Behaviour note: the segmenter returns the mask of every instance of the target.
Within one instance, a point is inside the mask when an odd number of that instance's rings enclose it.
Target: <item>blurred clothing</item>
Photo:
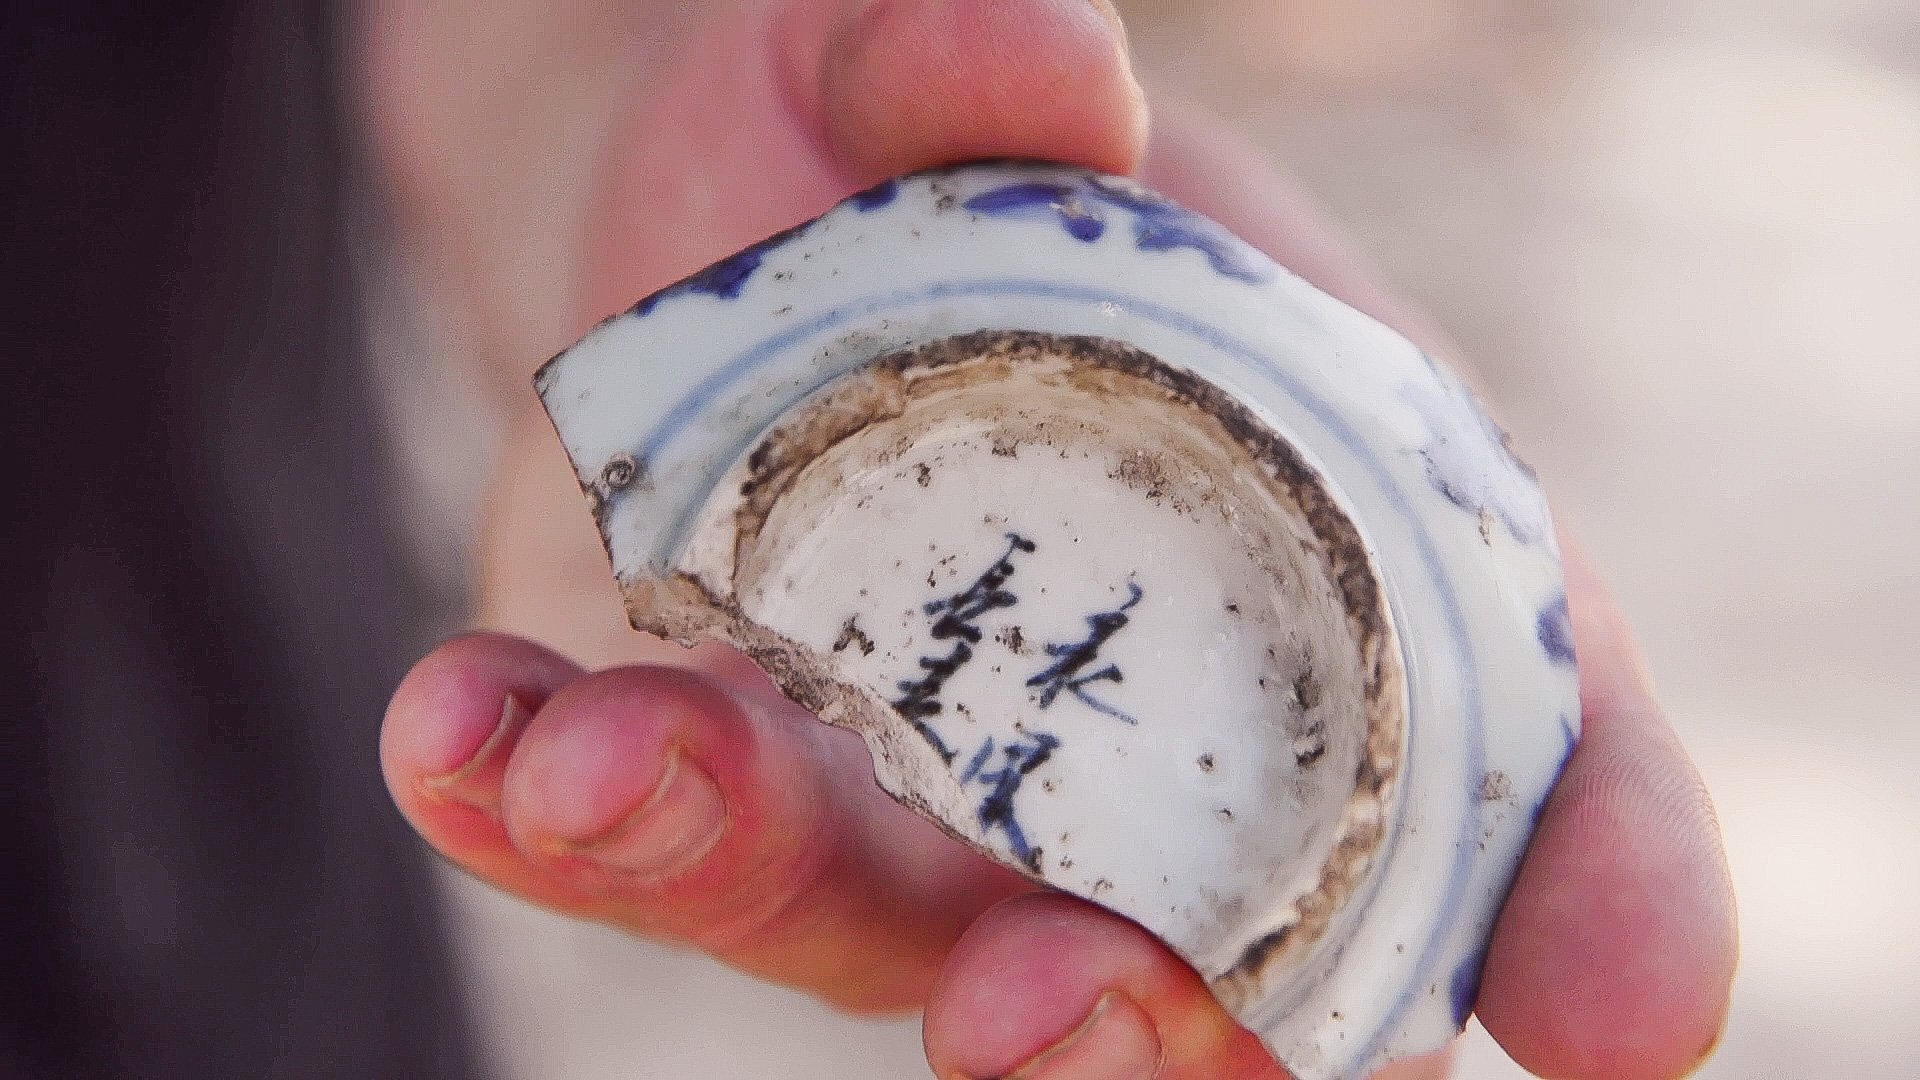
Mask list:
[[[407,655],[420,600],[392,529],[381,435],[360,367],[339,210],[353,161],[333,92],[341,52],[332,15],[320,3],[42,4],[10,5],[0,37],[4,107],[5,397],[4,542],[9,705],[0,723],[0,1077],[467,1077],[475,1074],[419,848],[386,797],[377,765],[378,720]]]

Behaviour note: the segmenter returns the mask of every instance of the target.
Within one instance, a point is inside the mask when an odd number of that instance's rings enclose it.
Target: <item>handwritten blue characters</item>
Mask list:
[[[1036,873],[1039,869],[1039,850],[1030,844],[1015,812],[1015,797],[1026,777],[1049,759],[1062,742],[1055,736],[1044,732],[1027,732],[1022,739],[1002,748],[1004,763],[997,769],[987,770],[995,748],[995,741],[990,735],[978,749],[960,779],[963,786],[978,783],[989,788],[976,810],[982,830],[990,834],[996,830],[1003,832],[1014,856]]]
[[[983,573],[959,593],[923,604],[923,613],[936,617],[931,629],[933,639],[954,642],[947,653],[920,657],[921,678],[896,683],[902,695],[892,703],[951,767],[959,756],[930,721],[946,711],[940,694],[948,681],[974,658],[984,635],[977,621],[990,612],[1018,605],[1020,597],[1008,586],[1016,571],[1015,556],[1035,552],[1036,543],[1016,533],[1007,533],[1008,547]],[[1047,763],[1063,745],[1058,735],[1015,725],[1020,738],[1001,745],[990,735],[973,751],[958,778],[963,787],[985,788],[976,812],[984,834],[1003,833],[1014,857],[1038,873],[1041,851],[1030,843],[1018,818],[1016,800],[1026,778]],[[1143,591],[1136,583],[1128,582],[1128,599],[1116,608],[1086,615],[1087,636],[1079,641],[1045,645],[1045,653],[1054,662],[1025,681],[1040,709],[1050,709],[1063,693],[1105,716],[1133,726],[1138,720],[1089,692],[1090,683],[1123,683],[1124,675],[1114,662],[1098,666],[1101,647],[1130,622],[1132,609],[1141,602]]]
[[[938,616],[930,635],[937,640],[958,639],[946,655],[919,658],[919,666],[928,673],[920,679],[896,684],[904,694],[893,702],[894,708],[914,725],[915,729],[933,745],[944,761],[951,765],[957,755],[926,720],[945,711],[939,696],[945,682],[973,658],[973,645],[981,641],[982,633],[974,621],[990,611],[1015,605],[1019,598],[1003,587],[1014,572],[1012,558],[1016,552],[1030,553],[1036,549],[1032,541],[1008,532],[1009,549],[963,592],[923,605],[924,614]]]
[[[1026,686],[1041,688],[1037,701],[1042,709],[1050,707],[1063,689],[1098,712],[1131,725],[1138,724],[1133,717],[1093,697],[1085,688],[1090,683],[1101,681],[1122,682],[1123,676],[1119,668],[1111,663],[1089,674],[1079,675],[1079,671],[1097,661],[1100,647],[1130,621],[1127,612],[1141,601],[1143,591],[1136,583],[1128,582],[1130,598],[1115,610],[1096,613],[1086,617],[1089,633],[1087,638],[1077,643],[1046,645],[1046,654],[1056,658],[1056,664],[1027,680]]]

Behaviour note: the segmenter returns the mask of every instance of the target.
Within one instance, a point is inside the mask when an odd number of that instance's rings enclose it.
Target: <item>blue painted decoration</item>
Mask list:
[[[1427,430],[1427,441],[1418,451],[1425,462],[1427,478],[1437,492],[1458,508],[1498,523],[1516,542],[1531,545],[1545,540],[1549,526],[1548,511],[1534,472],[1512,452],[1510,436],[1479,408],[1461,383],[1438,371],[1436,383],[1412,382],[1402,389],[1402,398],[1416,410]]]
[[[963,782],[979,782],[990,789],[977,808],[978,819],[984,832],[1001,831],[1006,837],[1013,856],[1036,873],[1039,868],[1039,850],[1031,846],[1015,814],[1015,799],[1026,777],[1046,762],[1061,744],[1058,738],[1046,732],[1028,731],[1022,740],[1001,748],[1006,762],[999,768],[988,772],[981,769],[993,749],[991,737],[977,754]]]
[[[1143,253],[1191,249],[1203,255],[1215,273],[1253,285],[1269,279],[1274,268],[1213,223],[1167,200],[1096,177],[1082,177],[1078,182],[1026,181],[1007,184],[972,197],[963,204],[970,211],[1000,217],[1054,217],[1073,238],[1089,243],[1103,236],[1108,222],[1102,208],[1127,211],[1134,217],[1134,246]]]
[[[1536,635],[1547,656],[1556,663],[1572,666],[1576,664],[1576,655],[1567,597],[1560,593],[1539,614],[1536,620]]]
[[[891,704],[937,751],[949,765],[957,756],[928,721],[945,710],[940,695],[946,681],[973,658],[973,645],[981,641],[982,633],[974,621],[990,611],[1015,605],[1019,599],[1004,586],[1014,573],[1013,555],[1018,552],[1030,553],[1036,549],[1035,543],[1014,533],[1007,533],[1008,549],[961,593],[927,603],[922,609],[927,616],[939,615],[930,632],[936,640],[957,639],[945,656],[922,656],[917,663],[927,673],[917,680],[903,680],[896,684],[902,695]]]
[[[849,200],[857,209],[864,212],[881,208],[893,202],[898,193],[899,185],[897,180],[889,179],[855,194]]]
[[[1485,959],[1484,952],[1477,951],[1470,954],[1455,968],[1450,980],[1448,990],[1455,1026],[1464,1026],[1475,1006],[1482,979]]]
[[[1137,724],[1137,720],[1124,712],[1093,697],[1085,688],[1090,683],[1101,681],[1122,682],[1123,676],[1119,668],[1111,663],[1089,674],[1081,675],[1080,671],[1097,660],[1100,646],[1129,623],[1127,612],[1140,602],[1143,594],[1137,583],[1129,582],[1130,598],[1115,610],[1087,615],[1088,637],[1076,643],[1046,645],[1045,652],[1057,660],[1052,666],[1028,679],[1025,685],[1040,688],[1038,703],[1042,709],[1050,707],[1062,689],[1098,712],[1131,725]]]
[[[1056,216],[1069,235],[1084,242],[1096,241],[1105,231],[1105,221],[1096,209],[1085,206],[1078,196],[1078,186],[1044,181],[1032,181],[1008,184],[972,197],[963,204],[969,211],[1002,217],[1043,217]]]
[[[1131,211],[1136,215],[1135,234],[1137,250],[1152,252],[1190,248],[1202,254],[1216,273],[1250,284],[1260,283],[1272,276],[1272,266],[1256,256],[1251,250],[1208,220],[1164,198],[1096,178],[1089,178],[1088,183],[1108,203]]]
[[[778,232],[755,244],[736,253],[673,285],[649,295],[634,305],[630,312],[643,318],[653,311],[661,301],[672,296],[691,293],[708,295],[723,300],[737,299],[742,290],[762,264],[768,254],[803,234],[813,223],[809,223]]]

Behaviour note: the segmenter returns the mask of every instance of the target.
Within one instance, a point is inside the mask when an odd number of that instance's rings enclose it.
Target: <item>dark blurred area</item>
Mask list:
[[[7,707],[0,764],[0,926],[0,1074],[37,1077],[474,1076],[419,852],[385,796],[371,747],[420,601],[387,527],[384,446],[361,374],[339,211],[356,159],[332,98],[339,42],[326,6],[297,2],[9,5],[0,39],[4,91],[6,462]]]

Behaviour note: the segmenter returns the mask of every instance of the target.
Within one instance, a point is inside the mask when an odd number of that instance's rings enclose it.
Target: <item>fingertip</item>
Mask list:
[[[1035,1060],[1061,1054],[1064,1045],[1103,1013],[1126,1016],[1135,1008],[1151,1026],[1151,1038],[1160,1050],[1165,1077],[1214,1076],[1250,1080],[1279,1080],[1281,1073],[1255,1038],[1228,1018],[1195,972],[1138,925],[1063,894],[1038,892],[1003,901],[981,916],[955,946],[932,991],[926,1011],[924,1037],[929,1060],[940,1076],[987,1077],[1011,1075]]]
[[[749,5],[723,10],[671,70],[637,91],[645,95],[615,120],[589,218],[587,262],[577,306],[582,328],[745,244],[816,215],[870,183],[922,168],[986,157],[1040,157],[1118,173],[1132,171],[1144,149],[1147,111],[1117,18],[1104,0],[791,0],[778,6]]]
[[[1102,0],[1028,0],[1016,4],[991,0],[870,0],[855,4],[825,40],[817,78],[823,134],[835,159],[858,181],[867,182],[918,169],[983,157],[1039,157],[1117,173],[1131,172],[1144,150],[1147,122],[1145,99],[1132,73],[1124,29],[1112,6]]]
[[[484,751],[504,751],[511,748],[495,746],[501,728],[514,712],[532,713],[563,685],[578,677],[580,669],[565,657],[530,641],[501,634],[471,633],[452,638],[432,650],[409,671],[391,697],[381,731],[380,756],[389,785],[404,809],[424,782],[473,773]]]
[[[1667,1080],[1688,1074],[1713,1049],[1724,1025],[1738,948],[1734,903],[1709,799],[1692,765],[1669,744],[1651,740],[1625,745],[1587,745],[1576,756],[1550,802],[1489,951],[1477,1012],[1486,1028],[1518,1062],[1541,1075],[1628,1080]]]
[[[696,673],[661,667],[636,667],[609,670],[578,680],[552,697],[541,712],[539,721],[524,737],[504,780],[503,812],[515,845],[532,856],[566,849],[614,830],[659,788],[672,760],[684,761],[687,774],[738,776],[752,767],[753,743],[732,699]]]
[[[1152,1075],[1158,1080],[1287,1080],[1287,1073],[1258,1039],[1224,1010],[1198,973],[1137,923],[1057,892],[1033,892],[1004,901],[980,916],[954,947],[932,990],[925,1014],[924,1038],[929,1061],[939,1077]],[[1389,1065],[1376,1080],[1438,1080],[1449,1072],[1450,1050]]]

